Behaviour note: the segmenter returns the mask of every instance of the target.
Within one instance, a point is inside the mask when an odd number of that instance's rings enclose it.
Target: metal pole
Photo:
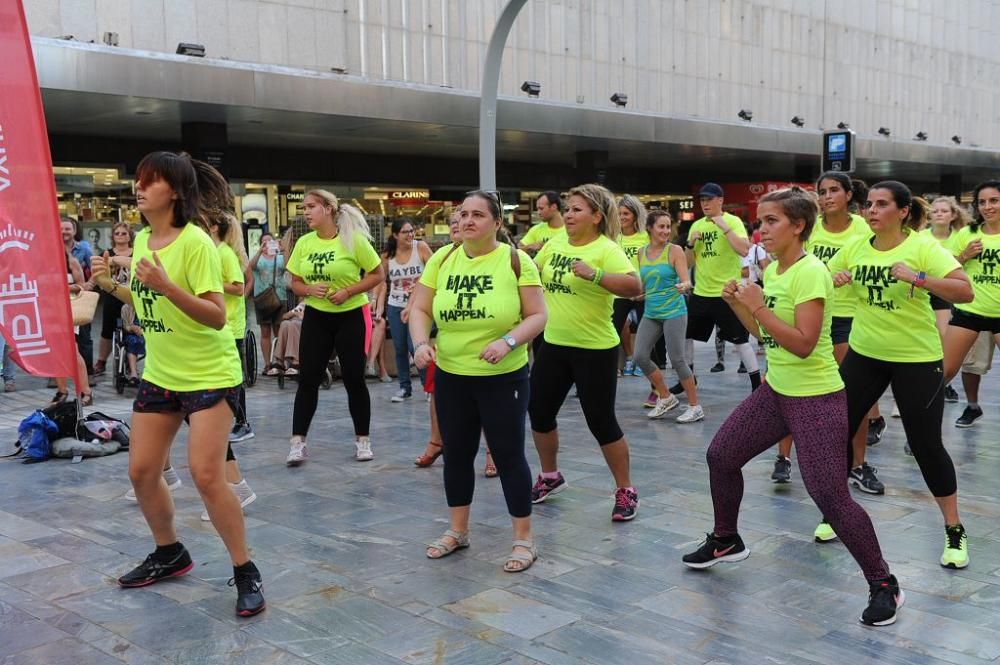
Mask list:
[[[483,71],[480,112],[479,135],[479,164],[480,188],[489,191],[497,189],[496,178],[496,112],[499,78],[503,52],[508,35],[515,19],[528,0],[509,0],[501,13],[489,43]]]

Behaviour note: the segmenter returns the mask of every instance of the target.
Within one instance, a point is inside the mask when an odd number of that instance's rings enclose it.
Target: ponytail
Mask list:
[[[334,211],[333,215],[338,231],[338,235],[347,250],[353,252],[355,233],[372,243],[372,237],[370,228],[363,214],[355,207],[349,204],[339,202],[336,196],[328,190],[316,189],[308,192],[304,196],[314,196],[320,199]]]

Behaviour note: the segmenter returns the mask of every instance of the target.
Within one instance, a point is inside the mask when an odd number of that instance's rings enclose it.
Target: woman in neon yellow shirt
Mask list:
[[[981,332],[989,332],[996,342],[1000,342],[1000,272],[996,269],[1000,261],[1000,180],[987,180],[974,188],[975,219],[972,224],[957,232],[952,250],[970,276],[975,297],[972,302],[956,305],[944,339],[944,368],[946,380],[952,380]],[[970,401],[958,424],[965,420],[970,425],[982,415],[982,408]]]
[[[643,228],[646,218],[646,209],[637,197],[627,194],[618,199],[618,211],[621,224],[621,234],[617,240],[635,270],[638,274],[638,252],[649,243],[649,233]],[[643,317],[644,301],[641,295],[637,298],[615,298],[613,304],[613,321],[615,329],[619,334],[625,358],[623,376],[642,376],[643,372],[638,366],[638,361],[634,357],[634,346],[629,315],[635,311],[636,322]],[[655,364],[662,365],[665,354],[658,354],[659,358]]]
[[[630,298],[640,295],[642,287],[631,263],[616,241],[620,231],[617,205],[610,192],[600,185],[588,184],[571,189],[565,217],[566,233],[549,240],[536,257],[549,314],[543,341],[532,368],[529,413],[534,441],[543,468],[532,490],[532,502],[539,503],[567,486],[557,466],[559,442],[557,416],[571,386],[576,385],[584,414],[591,432],[597,440],[616,483],[615,502],[612,514],[614,522],[634,519],[638,509],[638,495],[630,480],[629,448],[615,415],[616,381],[619,338],[611,319],[613,297]]]
[[[193,222],[198,210],[198,176],[189,156],[159,151],[146,156],[136,168],[137,204],[146,227],[135,237],[132,280],[128,289],[114,283],[103,257],[94,258],[93,275],[100,286],[136,310],[144,332],[147,352],[145,369],[133,409],[129,475],[157,547],[143,563],[117,580],[122,587],[140,587],[187,573],[194,567],[190,556],[178,539],[173,523],[173,501],[161,474],[174,437],[185,419],[190,424],[188,454],[193,479],[232,560],[237,597],[236,611],[239,616],[255,615],[265,608],[260,573],[249,558],[242,510],[224,474],[228,434],[238,408],[237,391],[243,377],[233,336],[227,325],[218,250],[207,233]]]
[[[972,300],[973,292],[968,279],[956,259],[933,238],[916,231],[923,221],[924,209],[914,201],[910,189],[895,180],[874,184],[867,195],[867,220],[874,234],[871,238],[861,238],[841,250],[829,263],[836,287],[850,289],[858,304],[849,340],[849,350],[841,364],[841,374],[847,388],[850,433],[856,432],[867,412],[891,384],[909,444],[925,480],[945,519],[946,541],[940,564],[959,569],[968,565],[967,538],[958,513],[956,476],[953,463],[941,440],[941,424],[943,412],[942,347],[928,299],[931,292],[949,302],[964,303]]]
[[[904,597],[884,560],[869,516],[853,499],[840,474],[849,461],[845,441],[848,436],[847,398],[834,356],[831,334],[834,291],[829,272],[822,261],[803,247],[814,228],[818,206],[809,193],[797,187],[767,193],[760,200],[758,210],[763,245],[775,259],[764,272],[764,289],[753,283],[744,286],[733,280],[724,287],[723,296],[745,327],[760,340],[767,353],[768,369],[765,382],[736,408],[719,429],[707,451],[715,519],[714,529],[697,550],[684,556],[682,561],[691,568],[704,569],[723,561],[741,561],[751,554],[737,532],[737,521],[743,493],[742,467],[786,434],[795,437],[801,474],[811,497],[830,520],[864,574],[870,588],[869,604],[860,618],[867,626],[892,624]]]
[[[524,424],[529,391],[527,344],[545,326],[546,314],[537,270],[527,254],[497,240],[502,228],[502,207],[497,195],[476,190],[467,196],[460,210],[461,244],[444,246],[429,259],[411,298],[409,325],[415,348],[415,362],[421,369],[434,362],[435,403],[444,449],[444,483],[452,528],[427,548],[427,557],[437,559],[469,545],[469,519],[475,479],[474,462],[479,449],[480,431],[485,432],[500,477],[514,532],[513,550],[503,566],[506,572],[522,572],[538,558],[531,535],[531,474],[524,453]],[[429,339],[432,322],[438,326],[436,351]]]
[[[335,195],[325,190],[312,190],[304,195],[303,211],[311,231],[297,240],[285,270],[292,275],[292,289],[296,296],[304,297],[305,308],[300,339],[300,372],[293,412],[292,435],[286,465],[297,466],[307,460],[306,436],[317,406],[319,387],[333,353],[337,353],[355,432],[356,461],[368,461],[373,459],[369,435],[371,404],[364,376],[366,325],[362,308],[368,301],[366,293],[386,279],[381,260],[372,246],[368,223],[356,207],[339,202]]]
[[[930,224],[923,232],[932,236],[953,255],[957,256],[960,252],[957,245],[959,231],[969,224],[969,214],[952,196],[942,196],[934,199],[931,205]],[[930,299],[931,307],[935,313],[937,327],[943,343],[945,338],[952,315],[952,305],[932,294]],[[944,389],[946,402],[958,402],[958,395],[949,382]]]

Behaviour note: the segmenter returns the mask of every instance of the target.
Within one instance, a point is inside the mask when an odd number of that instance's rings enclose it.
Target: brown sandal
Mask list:
[[[430,455],[424,454],[420,455],[415,461],[415,465],[422,468],[430,467],[443,452],[443,445],[440,443],[429,441],[428,444],[437,448],[436,452]]]
[[[486,458],[486,463],[484,471],[484,476],[488,478],[498,477],[498,472],[496,467],[493,461],[491,453],[487,449]]]

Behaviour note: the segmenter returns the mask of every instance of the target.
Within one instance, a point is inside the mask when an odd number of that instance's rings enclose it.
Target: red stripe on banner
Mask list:
[[[59,213],[45,121],[28,32],[21,0],[0,0],[0,60],[3,72],[0,76],[0,331],[14,350],[12,358],[29,373],[48,377],[73,377],[77,375],[76,350],[66,273],[65,249],[61,237]],[[86,386],[87,376],[77,377],[77,387]]]

